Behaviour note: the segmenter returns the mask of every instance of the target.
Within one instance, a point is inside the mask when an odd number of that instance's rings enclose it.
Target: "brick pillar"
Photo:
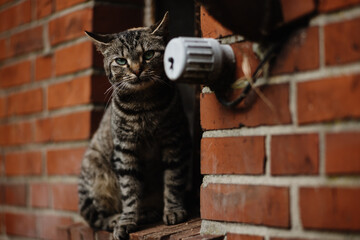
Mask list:
[[[0,2],[0,239],[12,239],[16,237],[38,239],[55,239],[57,235],[57,226],[66,225],[79,220],[78,210],[77,181],[82,157],[89,140],[99,121],[106,101],[104,93],[109,86],[102,70],[102,59],[84,34],[84,30],[107,33],[121,31],[131,27],[143,26],[143,0],[99,1],[73,0],[69,1],[57,0],[28,0],[16,1],[6,0]]]
[[[356,238],[360,237],[360,109],[360,33],[360,1],[340,1],[322,0],[313,2],[312,6],[317,12],[310,21],[309,26],[298,30],[283,47],[272,67],[271,74],[267,86],[259,89],[270,104],[258,96],[252,101],[241,105],[235,110],[224,107],[216,99],[215,94],[205,87],[200,99],[201,125],[204,131],[201,147],[201,172],[205,175],[201,189],[202,233],[228,234],[228,239],[283,239],[344,239],[350,236]],[[234,33],[214,19],[202,7],[201,12],[201,26],[203,36],[216,38]],[[253,71],[257,65],[258,60],[252,51],[252,42],[232,44],[237,60],[237,77],[243,77],[242,62],[246,56]],[[300,7],[296,1],[282,1],[284,14],[290,19]]]

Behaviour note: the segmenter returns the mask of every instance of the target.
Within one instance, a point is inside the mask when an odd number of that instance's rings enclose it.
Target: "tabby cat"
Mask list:
[[[108,34],[104,35],[86,32],[104,57],[104,68],[113,90],[112,100],[101,121],[98,129],[95,133],[85,154],[82,164],[79,182],[79,208],[81,214],[92,228],[113,231],[114,239],[127,239],[130,232],[135,231],[138,224],[150,221],[155,221],[157,217],[162,218],[165,224],[176,224],[185,220],[187,213],[184,207],[184,196],[188,177],[187,173],[191,149],[191,140],[187,121],[177,88],[166,78],[163,68],[163,54],[168,38],[167,28],[168,22],[167,12],[162,20],[150,27],[136,28],[115,34]]]

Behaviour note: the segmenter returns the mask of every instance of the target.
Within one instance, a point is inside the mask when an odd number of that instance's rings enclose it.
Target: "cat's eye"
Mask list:
[[[148,50],[150,51],[146,51],[143,56],[144,56],[145,61],[146,60],[150,60],[154,55],[154,51],[152,50]]]
[[[122,65],[123,65],[127,64],[127,60],[124,58],[116,58],[115,60],[117,64]]]

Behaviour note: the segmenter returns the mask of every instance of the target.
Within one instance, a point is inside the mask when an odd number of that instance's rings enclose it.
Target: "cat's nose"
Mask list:
[[[132,63],[130,66],[131,69],[133,73],[137,76],[139,76],[141,70],[140,68],[140,64],[136,63]]]

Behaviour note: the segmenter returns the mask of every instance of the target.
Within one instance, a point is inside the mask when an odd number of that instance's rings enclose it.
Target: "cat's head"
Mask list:
[[[119,89],[132,90],[142,89],[155,83],[159,83],[164,81],[163,59],[163,55],[167,41],[168,35],[168,13],[166,13],[161,21],[149,27],[134,28],[115,34],[98,34],[87,32],[86,33],[94,42],[98,50],[104,57],[104,66],[106,74],[110,82]]]

